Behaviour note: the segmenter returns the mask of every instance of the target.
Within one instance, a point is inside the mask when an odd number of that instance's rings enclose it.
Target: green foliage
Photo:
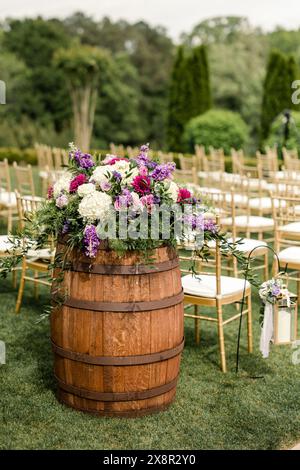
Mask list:
[[[19,163],[20,162],[25,162],[34,165],[38,164],[37,163],[37,157],[35,149],[28,148],[23,150],[19,148],[10,147],[6,148],[4,147],[0,147],[0,161],[5,159],[6,158],[7,159],[9,163],[13,163],[15,161]]]
[[[214,109],[192,119],[187,124],[185,130],[183,139],[186,148],[189,152],[193,152],[194,146],[197,144],[206,146],[205,147],[207,151],[210,145],[217,148],[223,148],[226,154],[230,154],[231,146],[238,149],[244,146],[248,138],[248,128],[247,126],[239,114],[229,111]]]
[[[273,51],[270,55],[264,84],[264,88],[261,117],[261,138],[266,139],[269,133],[272,122],[278,115],[286,109],[299,109],[299,105],[294,105],[291,100],[292,90],[291,86],[293,81],[298,78],[298,69],[295,60],[292,56],[286,56],[278,51]]]
[[[210,83],[209,72],[206,48],[201,46],[191,50],[189,54],[185,54],[183,47],[178,48],[176,59],[174,63],[170,86],[169,99],[168,130],[168,147],[174,151],[182,151],[182,135],[184,131],[185,124],[192,118],[206,111],[211,105]]]
[[[284,146],[289,149],[293,149],[297,148],[300,153],[300,112],[294,111],[291,114],[291,119],[289,129],[289,138],[286,142],[284,135],[285,119],[284,115],[280,114],[273,122],[271,126],[268,138],[264,142],[264,146],[268,145],[272,147],[276,146],[280,149]]]

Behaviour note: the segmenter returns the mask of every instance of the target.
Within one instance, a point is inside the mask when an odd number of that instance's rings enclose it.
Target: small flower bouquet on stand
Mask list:
[[[272,341],[276,344],[287,344],[296,339],[297,325],[297,296],[289,291],[283,278],[277,277],[263,283],[259,290],[259,295],[263,303],[262,309],[263,317],[262,328],[260,342],[260,350],[264,358],[269,357],[269,352],[270,342]]]

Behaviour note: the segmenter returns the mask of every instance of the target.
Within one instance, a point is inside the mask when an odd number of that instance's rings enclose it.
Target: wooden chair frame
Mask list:
[[[225,320],[223,317],[223,306],[241,302],[243,295],[242,291],[237,293],[225,296],[221,296],[221,255],[219,242],[217,240],[215,250],[215,263],[209,263],[210,269],[214,264],[215,272],[214,276],[216,283],[216,296],[213,298],[204,297],[188,294],[184,294],[184,302],[187,309],[194,305],[194,314],[185,313],[185,318],[194,318],[195,339],[197,345],[200,341],[200,321],[207,321],[217,323],[219,343],[221,366],[222,372],[227,372],[224,333],[224,326],[240,318],[240,312]],[[245,291],[245,308],[242,313],[243,316],[247,315],[247,326],[248,348],[248,352],[251,353],[253,349],[252,338],[252,317],[251,294],[251,286],[248,286]],[[199,314],[199,306],[210,307],[216,308],[217,318],[206,315]],[[201,278],[201,274],[212,274],[211,272],[207,273],[200,268],[197,272]],[[180,260],[185,262],[192,257],[180,256]],[[182,269],[183,273],[188,271]],[[204,266],[209,266],[206,262]]]

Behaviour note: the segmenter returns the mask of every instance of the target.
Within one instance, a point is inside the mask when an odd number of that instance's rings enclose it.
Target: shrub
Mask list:
[[[239,114],[234,112],[223,110],[210,110],[205,113],[190,120],[186,125],[183,139],[187,151],[193,153],[195,144],[204,145],[207,152],[210,145],[211,147],[224,149],[225,154],[229,154],[231,147],[238,149],[242,147],[247,142],[248,136],[248,127]]]
[[[272,147],[276,145],[280,149],[284,146],[290,149],[297,148],[300,152],[300,112],[292,111],[290,124],[289,139],[285,142],[284,138],[285,118],[282,113],[274,120],[271,126],[268,138],[264,141],[264,145]]]
[[[22,149],[15,147],[0,147],[0,160],[5,160],[3,159],[7,158],[9,163],[11,163],[15,161],[19,163],[22,162],[27,164],[36,165],[37,163],[37,157],[35,149],[31,148]]]

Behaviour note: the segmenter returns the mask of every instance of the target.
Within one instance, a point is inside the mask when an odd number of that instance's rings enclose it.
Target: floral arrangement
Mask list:
[[[227,241],[226,236],[219,231],[213,209],[194,196],[189,189],[177,185],[173,177],[175,163],[159,163],[149,158],[149,145],[142,145],[138,157],[130,159],[108,154],[102,162],[99,157],[95,158],[70,144],[69,161],[61,176],[48,190],[47,198],[36,212],[28,215],[28,223],[22,232],[10,239],[14,246],[13,255],[0,260],[0,276],[5,277],[21,260],[31,248],[45,248],[51,239],[54,247],[56,241],[65,238],[65,253],[57,253],[51,267],[58,267],[60,271],[66,270],[67,254],[75,249],[84,254],[91,259],[95,258],[99,247],[114,250],[120,255],[130,250],[137,251],[147,258],[151,258],[151,250],[163,246],[174,246],[188,242],[189,249],[192,243],[194,254],[193,258],[200,257],[206,260],[210,255],[209,241],[219,240],[222,252],[236,257],[238,261],[245,265],[245,258],[238,250],[238,244]],[[153,220],[155,231],[153,237]],[[191,271],[194,265],[192,260]]]
[[[216,238],[218,231],[215,220],[205,216],[206,209],[202,204],[200,208],[200,200],[194,198],[188,189],[179,187],[173,179],[174,163],[161,164],[149,158],[149,145],[142,145],[138,157],[131,159],[108,155],[101,161],[94,160],[90,154],[83,153],[70,143],[69,165],[58,180],[49,188],[47,201],[35,216],[39,226],[43,226],[43,234],[57,238],[67,235],[70,246],[79,248],[90,258],[95,257],[100,244],[105,241],[107,247],[118,251],[151,249],[164,245],[175,245],[181,235],[176,234],[175,225],[178,220],[189,227],[189,238],[201,233],[206,239]],[[165,236],[161,219],[157,238],[150,235],[150,220],[163,207],[170,211],[171,217],[169,232]],[[146,226],[147,232],[141,237],[132,236],[132,226],[139,227],[139,217],[144,213],[149,217]],[[129,229],[125,237],[120,237],[120,222],[125,212],[128,218]],[[113,236],[103,237],[103,227],[111,222],[115,220]]]
[[[289,292],[286,286],[281,278],[273,278],[263,283],[262,283],[259,289],[259,295],[264,304],[268,303],[273,304],[280,300],[286,299],[287,301],[289,298]]]

